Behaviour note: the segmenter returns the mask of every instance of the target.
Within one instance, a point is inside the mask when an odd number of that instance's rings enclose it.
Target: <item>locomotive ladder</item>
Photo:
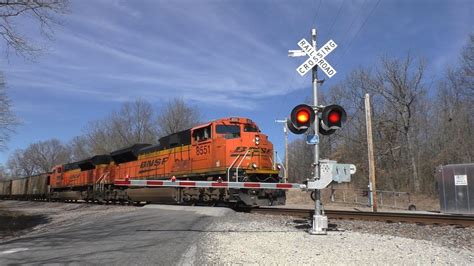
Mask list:
[[[236,180],[236,182],[239,182],[239,177],[238,172],[241,165],[243,161],[246,157],[250,150],[251,149],[248,149],[240,161],[236,168],[235,174]]]
[[[236,180],[235,182],[239,182],[238,176],[238,172],[241,165],[243,161],[246,157],[250,150],[251,149],[247,150],[243,157],[241,159],[239,163],[235,169],[234,176],[235,174]],[[240,153],[234,160],[231,164],[227,169],[227,182],[230,182],[230,172],[233,167],[234,166],[241,155]]]
[[[108,178],[109,172],[105,172],[107,173],[103,173],[97,180],[94,185],[94,190],[98,191],[99,192],[103,192],[104,190],[106,178],[107,176]]]

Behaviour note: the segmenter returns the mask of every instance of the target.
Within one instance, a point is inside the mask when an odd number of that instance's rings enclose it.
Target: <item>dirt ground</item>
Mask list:
[[[18,236],[22,234],[23,232],[28,231],[35,227],[35,226],[49,222],[49,218],[44,215],[34,215],[28,214],[18,211],[13,211],[0,207],[0,240],[5,238]]]
[[[105,216],[113,212],[117,212],[132,211],[138,208],[132,206],[98,205],[79,203],[40,202],[29,201],[4,200],[0,202],[0,241],[22,236],[30,232],[41,232],[47,230],[48,227],[66,227],[77,219],[85,217],[96,217]]]

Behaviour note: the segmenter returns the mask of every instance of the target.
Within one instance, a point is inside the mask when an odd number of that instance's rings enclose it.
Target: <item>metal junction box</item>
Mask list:
[[[465,214],[474,214],[474,163],[468,164],[455,164],[437,167],[436,176],[440,202],[440,209],[442,213]]]
[[[351,174],[355,174],[355,166],[351,164],[340,164],[335,161],[327,160],[320,160],[320,179],[315,181],[308,181],[307,188],[310,189],[322,189],[328,186],[333,181],[338,183],[349,182],[351,181]]]

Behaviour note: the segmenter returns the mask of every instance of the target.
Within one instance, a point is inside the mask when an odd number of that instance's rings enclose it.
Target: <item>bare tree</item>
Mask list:
[[[29,145],[27,149],[24,152],[25,156],[36,166],[37,170],[41,173],[49,172],[53,167],[53,166],[69,162],[70,160],[70,151],[67,146],[66,146],[56,139],[52,139],[50,140],[42,141]]]
[[[288,176],[290,182],[300,182],[304,181],[312,176],[311,170],[311,166],[313,162],[313,151],[312,146],[306,144],[305,140],[301,139],[297,139],[289,143],[288,148],[288,160],[289,164],[288,168]]]
[[[7,167],[9,172],[12,177],[17,177],[30,176],[39,172],[37,165],[35,165],[31,159],[26,153],[25,155],[25,151],[20,149],[16,149],[10,156],[7,162]]]
[[[150,103],[142,99],[138,99],[133,102],[124,103],[118,111],[114,111],[104,119],[94,121],[89,123],[85,130],[85,135],[77,138],[71,143],[75,156],[81,157],[88,154],[105,154],[117,149],[132,145],[136,143],[157,143],[157,132],[155,124],[153,122],[155,119],[153,109]]]
[[[438,83],[436,99],[432,108],[434,115],[431,120],[431,140],[430,144],[432,152],[430,156],[426,155],[428,161],[435,165],[453,163],[465,163],[472,162],[474,157],[474,108],[473,104],[474,100],[473,86],[474,70],[474,35],[471,35],[467,45],[463,50],[459,67],[449,69],[446,74],[446,78]]]
[[[138,143],[152,143],[156,142],[156,129],[153,123],[153,116],[154,114],[153,109],[150,103],[142,99],[138,99],[133,102],[129,102],[122,105],[121,109],[117,112],[112,113],[111,118],[110,117],[112,131],[115,132],[118,142],[126,146]]]
[[[18,54],[26,57],[38,54],[41,50],[38,46],[34,45],[25,35],[20,32],[17,21],[19,18],[32,20],[31,22],[36,23],[39,27],[41,35],[51,40],[53,33],[53,25],[60,23],[56,15],[65,13],[69,4],[67,0],[0,0],[0,34],[6,45],[7,49],[6,53],[8,54],[9,49],[13,49]]]
[[[88,147],[82,149],[92,151],[93,154],[105,154],[110,152],[123,146],[115,141],[116,138],[113,133],[108,119],[103,119],[89,122],[86,127],[84,136],[87,140]]]
[[[79,161],[93,156],[94,154],[88,138],[84,135],[80,136],[77,136],[72,139],[69,143],[69,148],[71,152],[71,160],[74,161]]]
[[[0,150],[4,150],[6,148],[6,144],[9,140],[11,135],[14,131],[15,126],[18,125],[18,120],[12,110],[11,102],[8,96],[5,91],[6,86],[2,72],[0,72]]]
[[[201,116],[201,112],[197,107],[189,105],[181,98],[175,98],[166,103],[161,109],[157,119],[159,136],[169,135],[192,127],[200,123]]]
[[[49,172],[53,166],[69,162],[70,160],[70,151],[67,146],[63,144],[57,139],[52,139],[50,140],[42,141],[31,144],[24,150],[18,149],[11,154],[7,163],[7,167],[11,176],[15,177],[22,176],[30,176],[36,174]]]
[[[420,187],[419,174],[417,168],[417,153],[414,146],[415,141],[414,136],[415,117],[417,104],[421,97],[423,97],[425,92],[425,87],[422,82],[425,67],[423,62],[419,61],[414,67],[414,59],[409,55],[403,60],[382,58],[382,68],[377,73],[376,81],[368,87],[372,91],[381,95],[389,106],[389,110],[394,114],[393,118],[395,127],[398,128],[405,138],[407,146],[407,151],[410,157],[412,172],[412,184],[414,192],[420,192]]]
[[[174,133],[191,127],[197,124],[200,116],[199,110],[195,107],[190,106],[180,99],[174,99],[161,108],[161,113],[156,116],[151,104],[143,99],[134,100],[136,101],[124,103],[119,110],[113,112],[105,118],[100,120],[90,122],[86,127],[84,135],[74,138],[70,144],[74,158],[82,158],[97,154],[105,154],[118,149],[138,143],[148,143],[153,144],[157,143],[158,137]]]
[[[470,34],[468,43],[463,50],[461,57],[461,63],[460,72],[462,87],[463,88],[462,93],[469,97],[474,97],[474,34]]]
[[[5,180],[9,180],[11,178],[3,164],[0,164],[0,181]]]

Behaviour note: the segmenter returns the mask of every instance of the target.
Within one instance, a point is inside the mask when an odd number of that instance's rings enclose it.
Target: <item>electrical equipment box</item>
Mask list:
[[[351,181],[351,174],[353,174],[357,171],[355,165],[349,164],[340,164],[335,161],[327,160],[320,160],[320,179],[313,181],[308,181],[307,189],[322,189],[328,186],[333,181],[338,183],[349,182]]]
[[[440,209],[442,213],[465,214],[474,214],[474,163],[470,163],[468,164],[456,164],[441,166],[438,167],[436,173],[437,184],[439,195],[440,205]]]

